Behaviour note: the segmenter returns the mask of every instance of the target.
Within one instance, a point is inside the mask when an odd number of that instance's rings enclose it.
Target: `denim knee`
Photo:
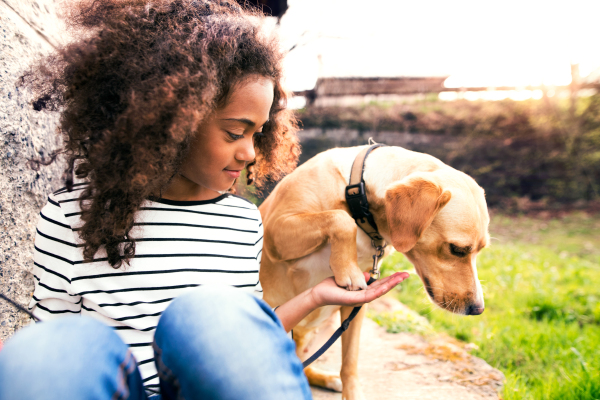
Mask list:
[[[133,357],[126,346],[111,328],[89,317],[66,316],[24,328],[6,343],[0,354],[0,399],[37,398],[53,399],[68,396],[83,396],[92,399],[110,398],[115,395],[129,395],[130,390],[129,385],[133,382],[141,386],[141,377],[137,383],[139,374]]]
[[[52,360],[59,364],[66,358],[71,358],[75,361],[83,359],[101,349],[102,345],[106,340],[110,340],[116,333],[105,325],[89,317],[71,316],[66,316],[48,321],[34,324],[21,329],[16,335],[6,342],[5,346],[0,354],[0,367],[4,366],[2,361],[11,357],[11,368],[14,372],[22,366],[27,368],[27,372],[31,373],[31,368],[37,365],[49,364]],[[35,361],[34,365],[26,365]]]
[[[287,336],[277,316],[265,302],[236,288],[220,286],[216,287],[202,287],[174,300],[161,316],[155,335],[154,349],[158,372],[161,379],[161,391],[171,394],[163,398],[175,398],[181,393],[185,399],[205,398],[224,399],[278,399],[282,398],[297,399],[311,398],[300,360],[295,356],[295,345]]]
[[[157,327],[157,332],[168,320],[168,324],[181,324],[183,329],[189,324],[196,328],[206,325],[213,327],[220,324],[230,325],[238,317],[243,316],[244,318],[253,316],[268,317],[269,321],[283,328],[277,316],[265,302],[242,290],[230,286],[221,285],[217,286],[203,286],[177,298],[171,303],[163,313]]]

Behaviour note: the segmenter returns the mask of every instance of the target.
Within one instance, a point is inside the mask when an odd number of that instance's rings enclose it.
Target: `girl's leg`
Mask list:
[[[221,286],[199,288],[174,300],[162,315],[156,330],[154,342],[155,355],[163,400],[186,399],[236,400],[243,399],[252,400],[311,399],[310,389],[301,364],[295,353],[295,344],[288,338],[277,317],[266,303],[238,289]]]
[[[96,399],[100,400],[119,399],[141,400],[146,398],[141,379],[135,360],[128,348],[111,328],[89,317],[66,316],[24,328],[6,342],[0,353],[0,400],[37,399],[59,400],[70,399]]]

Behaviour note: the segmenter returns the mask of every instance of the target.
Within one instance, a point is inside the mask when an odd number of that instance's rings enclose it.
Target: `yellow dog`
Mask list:
[[[469,176],[452,168],[431,156],[397,147],[381,147],[374,150],[365,161],[364,178],[370,209],[381,235],[389,245],[384,254],[389,255],[394,249],[404,254],[414,266],[431,300],[441,307],[459,314],[474,315],[483,313],[484,302],[476,267],[476,256],[489,242],[488,226],[489,217],[483,189]],[[352,291],[367,288],[363,272],[372,268],[374,250],[370,238],[355,224],[344,197],[353,161],[364,146],[349,148],[337,148],[321,153],[299,167],[280,182],[260,207],[265,231],[260,278],[264,291],[264,298],[272,307],[283,303],[333,274],[338,285]],[[363,399],[357,373],[358,349],[360,330],[366,307],[363,308],[342,337],[342,367],[339,375],[308,367],[305,372],[311,384],[341,391],[345,400]],[[314,330],[324,323],[340,306],[327,306],[310,313],[293,331],[300,358],[306,358],[305,350]],[[348,316],[353,307],[341,307],[342,320]]]

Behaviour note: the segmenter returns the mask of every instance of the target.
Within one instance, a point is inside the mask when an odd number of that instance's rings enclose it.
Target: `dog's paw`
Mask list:
[[[348,274],[335,274],[335,280],[337,285],[351,291],[362,290],[367,288],[367,284],[363,273],[357,268],[350,270]]]
[[[341,379],[338,377],[332,377],[325,383],[326,388],[330,389],[337,392],[342,392],[343,388]]]
[[[342,392],[343,388],[342,381],[339,374],[328,371],[324,371],[314,367],[308,366],[304,371],[308,380],[310,385],[327,388],[338,392]]]

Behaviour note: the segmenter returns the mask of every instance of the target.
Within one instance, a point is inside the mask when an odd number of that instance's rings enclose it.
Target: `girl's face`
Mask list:
[[[262,127],[268,120],[274,94],[274,86],[271,79],[260,76],[250,76],[241,83],[235,86],[230,94],[227,102],[223,107],[216,110],[201,124],[178,173],[172,180],[162,195],[168,199],[185,201],[192,200],[211,200],[230,188],[243,169],[255,158],[254,136],[262,131]]]

